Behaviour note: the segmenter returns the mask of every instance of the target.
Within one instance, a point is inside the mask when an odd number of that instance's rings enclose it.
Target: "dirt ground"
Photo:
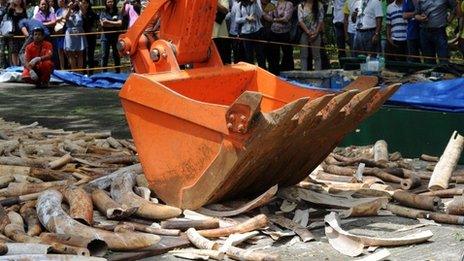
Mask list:
[[[50,128],[72,130],[97,131],[105,131],[110,130],[117,138],[129,138],[130,135],[116,90],[106,90],[90,89],[68,86],[58,86],[45,89],[35,89],[29,85],[22,84],[0,83],[0,116],[6,120],[29,124],[37,121],[40,125]],[[434,235],[431,241],[425,244],[394,248],[390,248],[391,255],[388,260],[463,260],[464,250],[464,228],[460,226],[443,225],[439,226],[429,226],[399,233],[394,231],[420,222],[415,220],[393,216],[380,216],[369,218],[358,218],[342,226],[348,231],[359,234],[385,237],[407,235],[417,231],[431,230]],[[276,242],[266,242],[261,246],[267,251],[280,253],[282,260],[352,260],[336,252],[328,243],[323,229],[312,230],[317,239],[313,242],[289,244],[290,239],[282,239]],[[171,255],[166,255],[149,258],[144,260],[177,260]]]

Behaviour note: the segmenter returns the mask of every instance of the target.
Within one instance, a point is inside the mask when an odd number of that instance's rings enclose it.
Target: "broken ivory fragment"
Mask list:
[[[278,185],[275,185],[262,194],[258,197],[251,201],[236,209],[227,211],[219,211],[213,210],[203,207],[198,210],[199,213],[210,216],[217,217],[224,217],[235,216],[249,211],[264,205],[268,203],[274,196],[277,193],[278,189]]]
[[[349,256],[357,256],[362,253],[364,246],[386,246],[390,247],[407,245],[421,243],[425,242],[433,236],[433,233],[429,230],[416,233],[403,237],[385,238],[355,235],[345,231],[340,226],[340,220],[338,214],[331,212],[330,214],[326,215],[324,220],[326,223],[325,231],[330,244],[338,251]]]

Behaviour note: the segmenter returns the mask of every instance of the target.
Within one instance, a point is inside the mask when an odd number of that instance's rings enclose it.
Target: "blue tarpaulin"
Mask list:
[[[113,73],[107,72],[94,74],[89,77],[81,74],[65,71],[57,70],[53,72],[53,76],[60,79],[65,82],[69,84],[92,88],[116,89],[120,89],[124,83],[128,76],[128,74],[124,73]]]
[[[52,79],[60,80],[68,84],[80,86],[90,88],[118,89],[122,87],[127,78],[129,74],[125,73],[110,73],[112,72],[97,73],[89,77],[78,73],[61,70],[55,70],[52,75]],[[14,67],[10,67],[4,70],[4,72],[12,73],[16,73],[19,77],[23,70],[24,67],[16,66]]]
[[[389,99],[388,104],[392,104],[417,108],[449,112],[464,112],[464,78],[457,78],[450,80],[445,80],[434,82],[423,82],[403,84],[399,90]]]
[[[464,112],[464,78],[458,78],[450,80],[445,80],[433,82],[420,82],[403,84],[399,89],[387,102],[387,104],[411,107],[414,108],[440,111],[447,112]],[[309,84],[300,82],[296,80],[284,79],[301,87],[308,88],[315,88]],[[338,88],[333,88],[336,90],[341,90]]]
[[[464,112],[464,78],[456,78],[456,79],[433,82],[423,82],[403,84],[399,90],[389,99],[388,104],[412,107],[416,108],[449,112]],[[112,73],[108,72],[95,74],[89,77],[77,73],[65,71],[53,71],[53,77],[59,79],[68,84],[91,88],[120,89],[128,77],[127,73]],[[288,79],[286,80],[302,87],[311,88],[315,87],[293,80]],[[4,71],[18,73],[22,72],[22,67],[11,67]]]

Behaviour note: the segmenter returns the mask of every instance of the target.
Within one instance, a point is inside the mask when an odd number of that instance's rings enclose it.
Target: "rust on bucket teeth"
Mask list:
[[[344,102],[342,107],[337,107],[335,112],[331,112],[334,116],[326,120],[321,122],[316,126],[301,126],[302,131],[306,132],[304,136],[299,134],[300,133],[295,134],[295,139],[299,141],[295,143],[296,147],[292,150],[301,152],[309,155],[306,157],[293,158],[286,168],[282,168],[279,170],[287,174],[285,175],[281,175],[278,180],[278,183],[284,185],[296,183],[305,178],[308,174],[311,171],[332,151],[330,150],[332,139],[331,135],[341,133],[344,135],[352,130],[351,129],[343,128],[337,126],[339,123],[351,121],[353,115],[351,112],[365,105],[372,96],[376,93],[377,89],[373,88],[355,95],[351,94],[349,102]],[[298,140],[297,136],[302,136],[304,137]],[[352,108],[349,110],[345,109],[347,108]]]
[[[278,139],[275,139],[270,143],[279,145],[272,153],[267,153],[259,158],[263,161],[255,164],[263,169],[254,173],[250,173],[238,176],[244,177],[238,183],[240,187],[237,186],[218,191],[230,191],[232,197],[237,193],[242,193],[245,191],[255,191],[256,187],[263,186],[270,184],[278,184],[279,179],[287,176],[289,169],[289,164],[299,160],[303,157],[297,154],[304,153],[300,146],[302,142],[293,144],[297,146],[287,147],[296,139],[302,136],[304,129],[316,129],[320,126],[324,126],[333,119],[345,104],[347,104],[357,91],[349,91],[334,96],[324,108],[318,112],[306,126],[299,124],[296,128],[283,130]],[[235,171],[237,173],[255,171],[254,167]],[[279,110],[270,114],[279,115]],[[313,136],[307,136],[314,142]],[[261,152],[261,147],[256,148]],[[267,143],[262,146],[269,146]]]
[[[219,67],[214,70],[203,68],[155,74],[131,75],[120,93],[122,102],[147,180],[160,198],[168,204],[182,208],[195,209],[207,204],[225,199],[259,193],[276,184],[285,186],[295,184],[303,179],[333,150],[346,134],[354,130],[360,122],[373,113],[398,89],[397,85],[384,88],[368,88],[338,92],[327,90],[300,88],[282,80],[256,66],[240,63],[235,65]]]

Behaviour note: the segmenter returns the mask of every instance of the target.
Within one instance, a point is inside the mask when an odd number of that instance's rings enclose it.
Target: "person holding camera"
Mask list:
[[[68,10],[65,16],[66,24],[66,30],[64,42],[64,49],[68,58],[69,66],[70,64],[71,69],[79,69],[83,68],[84,56],[84,52],[87,46],[86,37],[83,35],[84,31],[83,26],[84,22],[82,12],[80,8],[79,2],[75,1],[70,1],[68,5]]]
[[[6,68],[8,63],[7,61],[7,57],[5,53],[6,49],[6,40],[0,32],[0,68]],[[1,23],[6,16],[8,9],[8,5],[7,0],[0,0],[0,25],[1,27]]]
[[[9,10],[8,10],[6,19],[12,21],[12,36],[22,36],[21,28],[19,26],[19,22],[23,19],[27,18],[27,15],[25,6],[24,1],[20,0],[12,0],[9,6]],[[8,40],[9,44],[9,50],[11,54],[11,64],[9,65],[15,66],[19,66],[20,62],[19,53],[24,41],[24,38],[11,38]]]
[[[113,0],[106,0],[105,5],[105,9],[101,12],[100,17],[100,22],[103,32],[101,39],[101,44],[102,62],[101,66],[105,68],[108,64],[110,48],[112,49],[112,54],[115,66],[120,66],[120,58],[118,53],[117,46],[118,39],[120,32],[116,32],[122,29],[122,17],[116,6]],[[116,68],[116,72],[120,73],[120,68]]]
[[[65,27],[66,21],[65,17],[68,10],[67,8],[67,4],[66,0],[58,0],[56,5],[57,7],[55,14],[56,18],[56,23],[53,30],[56,34],[62,35],[65,31]],[[67,63],[66,54],[64,48],[64,42],[65,36],[58,36],[53,39],[53,44],[55,49],[57,53],[59,62],[58,63],[54,62],[59,70],[65,70],[67,67]]]
[[[32,30],[33,42],[28,44],[25,49],[25,60],[24,69],[22,75],[23,80],[29,83],[32,83],[36,85],[36,87],[47,87],[53,70],[53,62],[51,61],[52,53],[53,48],[51,43],[45,40],[45,32],[43,27],[37,27]]]

